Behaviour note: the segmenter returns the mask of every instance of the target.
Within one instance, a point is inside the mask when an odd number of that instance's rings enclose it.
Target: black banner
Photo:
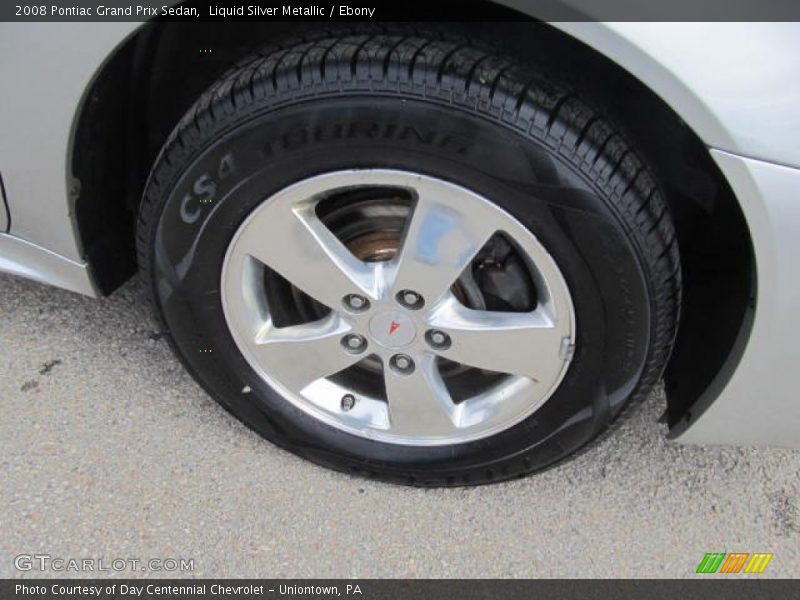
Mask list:
[[[160,20],[189,22],[208,21],[346,21],[370,22],[483,21],[505,22],[535,19],[546,21],[800,21],[800,2],[793,0],[434,0],[352,0],[347,2],[328,0],[236,0],[232,2],[216,0],[139,0],[62,0],[56,1],[17,0],[0,3],[0,21],[21,22],[50,21],[142,21]]]
[[[145,600],[195,600],[216,599],[237,600],[290,598],[294,600],[349,598],[355,600],[413,599],[438,600],[518,600],[540,596],[553,600],[582,598],[592,600],[631,599],[646,600],[734,600],[740,598],[798,598],[797,583],[791,580],[735,579],[714,578],[699,580],[386,580],[237,580],[145,579],[137,580],[91,579],[53,580],[0,580],[0,597],[4,600],[20,599],[35,600],[121,600],[127,598]]]

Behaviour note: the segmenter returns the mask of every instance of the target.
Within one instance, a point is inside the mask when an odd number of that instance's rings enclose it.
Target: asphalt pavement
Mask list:
[[[303,461],[259,438],[213,402],[181,367],[150,319],[140,280],[133,280],[107,299],[95,300],[9,276],[0,277],[0,577],[77,575],[70,571],[17,570],[14,557],[41,554],[64,559],[137,559],[192,559],[193,570],[182,572],[123,570],[116,576],[294,577],[691,577],[706,552],[771,552],[775,555],[762,576],[800,577],[800,452],[782,449],[682,446],[665,441],[665,426],[657,423],[665,402],[659,389],[614,435],[578,458],[542,474],[507,483],[471,488],[425,490],[393,486],[336,473]]]

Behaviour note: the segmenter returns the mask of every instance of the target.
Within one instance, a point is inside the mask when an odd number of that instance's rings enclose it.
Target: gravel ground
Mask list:
[[[97,301],[8,276],[0,276],[0,394],[4,411],[0,426],[0,576],[19,577],[12,560],[19,554],[46,553],[55,557],[194,558],[193,576],[334,577],[691,577],[704,553],[714,551],[774,552],[775,556],[763,576],[800,577],[800,452],[773,449],[684,447],[664,442],[664,427],[656,422],[665,401],[658,391],[611,437],[582,457],[535,477],[475,489],[423,490],[386,485],[332,472],[300,460],[260,439],[217,406],[183,370],[151,323],[138,279],[106,299]]]

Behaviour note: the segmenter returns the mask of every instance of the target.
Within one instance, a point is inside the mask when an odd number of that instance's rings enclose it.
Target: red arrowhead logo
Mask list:
[[[401,325],[397,322],[393,320],[390,324],[389,331],[389,335],[393,334],[400,326]]]

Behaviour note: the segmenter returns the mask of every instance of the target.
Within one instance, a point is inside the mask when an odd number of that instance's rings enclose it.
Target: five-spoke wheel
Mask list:
[[[354,170],[324,174],[301,181],[267,198],[239,228],[227,253],[221,281],[226,319],[243,354],[262,377],[282,391],[286,400],[330,425],[372,439],[412,445],[452,444],[484,437],[519,422],[544,403],[565,373],[576,330],[569,291],[556,265],[534,236],[510,215],[486,199],[462,187],[421,174],[391,170]],[[369,262],[361,259],[320,218],[320,205],[356,191],[361,198],[366,190],[393,190],[411,199],[395,256]],[[504,311],[473,307],[460,300],[456,284],[497,234],[521,257],[522,275],[533,282],[535,300],[528,310]],[[280,307],[272,305],[263,270],[273,271],[324,308],[323,317],[280,327],[273,316]],[[366,390],[348,371],[366,358],[380,362],[383,393]],[[469,391],[458,390],[454,399],[448,375],[459,367],[478,371]]]
[[[203,388],[231,413],[268,440],[318,464],[383,480],[420,485],[467,485],[517,477],[556,463],[598,437],[633,403],[644,398],[661,374],[675,338],[681,291],[677,238],[663,195],[642,153],[610,121],[558,81],[558,73],[532,68],[476,40],[402,32],[308,33],[252,55],[210,87],[180,122],[156,160],[141,207],[136,245],[158,316],[177,353]]]

